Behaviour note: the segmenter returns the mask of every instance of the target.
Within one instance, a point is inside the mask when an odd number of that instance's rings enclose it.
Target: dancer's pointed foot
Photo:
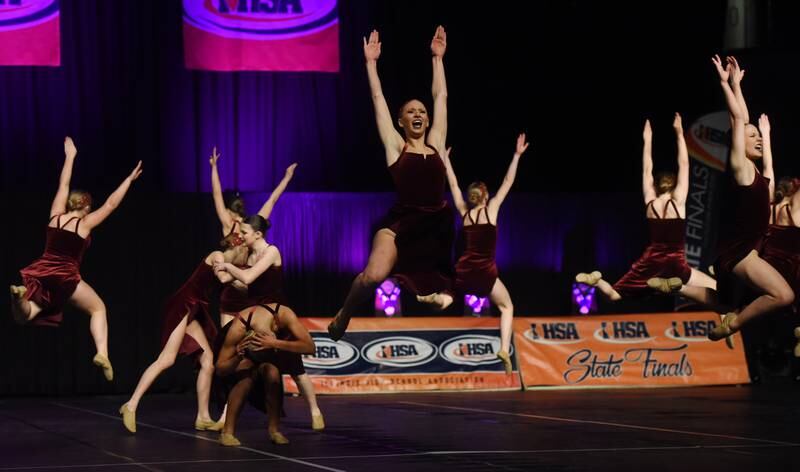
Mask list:
[[[113,368],[111,364],[109,359],[105,356],[99,353],[94,356],[93,360],[93,364],[97,366],[102,368],[103,374],[105,378],[109,382],[113,380]]]
[[[733,349],[734,347],[733,335],[735,332],[730,325],[732,321],[736,319],[736,314],[732,312],[722,315],[721,324],[712,329],[708,336],[710,340],[717,341],[724,338],[728,348]]]
[[[325,429],[325,424],[323,416],[320,412],[319,414],[313,414],[312,417],[312,430],[315,431],[321,431]]]
[[[453,297],[446,293],[442,293],[437,292],[427,295],[417,295],[416,299],[420,302],[432,305],[432,307],[438,311],[444,310],[446,308],[453,302]]]
[[[22,305],[27,289],[25,286],[20,286],[10,285],[9,290],[12,307],[12,315],[16,323],[21,324],[28,323],[29,319]]]
[[[223,446],[232,447],[236,447],[241,445],[241,443],[233,434],[225,433],[224,432],[220,434],[220,442]]]
[[[594,271],[590,273],[579,273],[575,278],[576,282],[585,284],[591,286],[596,286],[598,282],[602,279],[602,273],[598,271]]]
[[[136,422],[135,411],[131,411],[126,403],[121,406],[118,413],[122,414],[123,423],[125,427],[128,431],[132,433],[136,433]]]
[[[677,277],[664,278],[658,277],[647,279],[647,285],[652,289],[665,294],[668,294],[679,291],[683,286],[682,280]]]
[[[510,374],[513,372],[512,368],[512,364],[510,356],[508,352],[504,350],[501,350],[495,355],[502,361],[506,374]]]
[[[349,323],[349,319],[343,321],[342,311],[340,310],[335,317],[332,322],[328,325],[327,329],[330,337],[333,341],[337,341],[341,339],[345,333],[346,330]]]
[[[194,425],[195,429],[198,431],[215,431],[213,432],[221,431],[224,425],[224,421],[220,421],[206,420],[196,419]]]
[[[271,442],[277,445],[284,445],[289,444],[289,440],[281,433],[278,431],[276,431],[269,434]]]

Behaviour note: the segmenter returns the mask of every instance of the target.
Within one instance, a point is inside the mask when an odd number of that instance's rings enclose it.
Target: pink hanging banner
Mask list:
[[[60,51],[59,0],[0,0],[0,65],[26,66],[30,65],[41,66],[60,66]]]
[[[310,71],[339,72],[338,31],[338,13],[336,0],[183,0],[184,12],[184,42],[185,66],[190,69],[225,71],[256,70],[263,71]]]

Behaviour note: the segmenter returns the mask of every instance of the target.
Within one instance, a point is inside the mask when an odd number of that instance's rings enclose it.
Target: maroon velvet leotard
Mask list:
[[[455,284],[456,290],[459,294],[471,294],[481,297],[489,296],[498,276],[498,272],[495,259],[497,236],[497,227],[489,220],[488,209],[483,207],[486,219],[486,223],[477,223],[480,219],[480,209],[478,213],[477,218],[473,219],[469,210],[463,215],[465,221],[468,216],[472,224],[463,226],[462,231],[464,242],[464,250],[456,264],[456,280]]]
[[[749,185],[739,185],[734,182],[727,197],[727,204],[723,210],[717,245],[717,259],[715,266],[718,276],[723,276],[732,272],[734,267],[754,249],[757,249],[769,225],[770,204],[769,193],[769,180],[756,171],[753,182]]]
[[[681,218],[674,200],[670,199],[665,205],[664,212],[664,217],[671,203],[678,218],[662,218],[653,205],[655,201],[649,201],[645,208],[652,208],[655,218],[648,218],[650,237],[650,243],[642,255],[622,278],[614,284],[614,289],[624,297],[651,294],[652,290],[647,285],[647,280],[654,277],[668,278],[677,277],[685,284],[689,281],[691,270],[686,261],[685,254],[685,219]]]
[[[46,243],[45,250],[42,256],[20,271],[26,290],[25,298],[34,302],[41,308],[41,312],[30,322],[34,325],[47,326],[59,326],[63,318],[63,307],[72,295],[81,279],[79,269],[84,254],[90,243],[91,237],[83,238],[78,235],[79,218],[73,217],[61,225],[60,219],[62,215],[54,215],[50,221],[57,217],[56,227],[46,227]],[[74,230],[64,229],[72,220],[76,220]]]
[[[449,209],[444,195],[446,180],[446,173],[443,161],[436,150],[434,154],[425,156],[421,154],[408,152],[406,146],[396,162],[388,167],[397,191],[397,200],[380,227],[391,229],[395,234],[395,244],[397,248],[397,260],[393,269],[393,274],[405,288],[418,295],[425,295],[437,292],[450,292],[452,288],[451,248],[454,234],[452,213]]]
[[[161,335],[161,344],[162,350],[172,333],[186,315],[188,324],[196,320],[200,325],[207,339],[209,346],[213,346],[217,333],[216,323],[212,319],[208,309],[209,301],[213,294],[221,285],[214,273],[213,268],[204,261],[201,261],[187,281],[169,298],[165,304]],[[194,356],[200,356],[202,349],[198,342],[187,332],[184,336],[179,350],[179,354]]]
[[[773,221],[777,222],[777,216],[785,210],[790,225],[769,224],[759,252],[761,257],[778,271],[797,294],[800,287],[800,228],[795,223],[792,217],[790,205],[786,204],[773,208]]]

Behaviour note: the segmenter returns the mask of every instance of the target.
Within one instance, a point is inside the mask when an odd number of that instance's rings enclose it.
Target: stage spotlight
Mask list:
[[[402,316],[401,302],[400,297],[401,290],[396,280],[391,278],[383,281],[376,289],[374,307],[374,312],[375,316],[384,317],[395,317]]]
[[[573,310],[585,315],[591,313],[597,312],[597,305],[595,295],[596,287],[585,284],[575,282],[572,286],[572,294]]]
[[[488,316],[491,314],[490,303],[488,297],[480,297],[470,294],[466,294],[464,298],[464,316],[474,316],[478,317],[483,316]]]

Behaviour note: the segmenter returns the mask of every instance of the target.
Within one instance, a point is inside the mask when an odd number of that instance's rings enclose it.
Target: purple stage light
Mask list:
[[[375,316],[386,316],[388,317],[401,316],[402,312],[400,302],[400,288],[396,280],[391,278],[383,281],[376,289],[374,306],[375,312]]]
[[[597,304],[594,295],[596,287],[581,283],[574,282],[572,290],[572,301],[574,306],[580,314],[589,314],[597,311]]]
[[[481,297],[471,294],[466,294],[464,298],[465,311],[465,315],[477,316],[488,315],[490,312],[490,305],[488,297]]]

